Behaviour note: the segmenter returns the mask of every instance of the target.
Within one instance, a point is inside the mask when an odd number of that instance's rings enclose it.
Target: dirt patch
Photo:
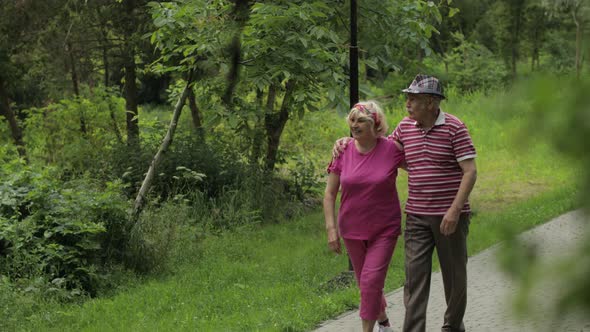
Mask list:
[[[482,185],[478,183],[477,188],[473,193],[471,200],[473,206],[480,212],[489,211],[496,211],[503,208],[507,205],[524,200],[537,195],[549,189],[550,185],[545,183],[527,180],[528,181],[506,183],[500,184]]]

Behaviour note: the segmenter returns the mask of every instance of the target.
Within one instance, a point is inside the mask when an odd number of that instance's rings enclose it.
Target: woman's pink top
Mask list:
[[[401,227],[401,211],[396,186],[397,169],[404,160],[404,153],[398,149],[393,140],[388,140],[383,137],[379,137],[373,150],[365,154],[360,153],[357,149],[353,140],[339,157],[333,160],[328,167],[328,172],[340,175],[341,193],[341,203],[338,215],[339,232],[341,237],[351,239],[368,240],[377,235],[386,235],[399,236]]]

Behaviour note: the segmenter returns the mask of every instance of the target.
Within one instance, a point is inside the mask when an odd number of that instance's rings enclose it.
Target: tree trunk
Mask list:
[[[540,51],[539,46],[536,46],[534,50],[533,49],[532,68],[534,70],[538,70],[540,67]]]
[[[110,68],[108,54],[109,47],[108,38],[108,33],[105,27],[104,29],[101,29],[101,43],[103,66],[104,71],[103,82],[104,86],[108,92],[108,87],[110,87]],[[123,140],[116,117],[115,110],[114,110],[110,101],[108,101],[109,113],[111,120],[113,130],[116,136],[119,143],[123,143]],[[97,10],[97,17],[100,17],[101,23],[104,28],[107,23],[103,19],[98,9]]]
[[[357,29],[358,7],[357,0],[350,0],[350,36],[349,59],[349,108],[352,108],[359,100],[359,87],[358,56],[358,33]]]
[[[579,79],[582,65],[582,61],[581,57],[582,49],[581,51],[582,45],[582,24],[579,19],[577,15],[577,9],[575,9],[572,14],[576,27],[576,54],[575,61],[576,71],[576,75],[577,79]]]
[[[522,21],[522,17],[524,5],[524,0],[517,0],[512,3],[512,14],[514,22],[514,26],[513,26],[510,44],[511,50],[511,70],[512,78],[516,80],[517,74],[517,63],[519,56],[518,50]]]
[[[125,22],[123,28],[124,32],[123,59],[123,65],[125,72],[125,77],[124,92],[126,104],[127,145],[133,147],[139,148],[139,132],[138,109],[138,88],[136,82],[136,71],[134,41],[134,34],[138,29],[137,24],[138,24],[135,13],[137,4],[135,0],[124,0],[125,12]]]
[[[76,67],[75,58],[73,53],[72,46],[71,42],[68,41],[66,47],[66,51],[68,54],[70,62],[71,77],[73,89],[75,96],[79,96],[79,87],[78,76]]]
[[[115,111],[114,111],[110,100],[107,100],[110,116],[112,124],[113,130],[117,138],[117,141],[121,144],[123,143],[123,139],[120,131],[116,117]]]
[[[516,39],[517,37],[517,32],[514,32],[513,41],[512,40],[511,51],[511,71],[512,79],[515,80],[517,76],[517,66],[518,52]]]
[[[138,110],[138,90],[136,82],[136,68],[134,60],[134,54],[131,50],[125,62],[124,69],[125,67],[125,80],[124,89],[126,105],[126,114],[127,136],[127,144],[130,146],[139,146],[139,133]]]
[[[78,98],[80,94],[79,87],[79,81],[74,52],[73,51],[72,45],[69,40],[66,45],[66,51],[68,54],[70,62],[71,77],[74,95]],[[87,127],[82,108],[79,110],[80,124],[80,130],[84,136],[87,134]]]
[[[258,165],[258,162],[261,156],[264,137],[264,128],[263,117],[257,117],[256,122],[254,126],[252,139],[250,161],[250,165]],[[263,90],[257,90],[257,94],[256,98],[258,107],[262,110],[264,109],[263,94]],[[269,87],[269,101],[270,99],[270,93],[271,91]],[[271,98],[273,99],[272,103],[274,104],[274,96]]]
[[[0,77],[0,115],[4,116],[8,122],[11,132],[11,134],[16,146],[20,157],[22,157],[28,164],[28,160],[21,130],[18,124],[15,114],[11,109],[9,100],[4,81],[2,77]]]
[[[249,0],[234,0],[235,4],[232,13],[232,15],[238,26],[231,43],[229,49],[231,56],[231,66],[227,76],[228,85],[222,99],[227,106],[231,103],[233,92],[239,80],[239,66],[241,59],[241,35],[244,27],[249,18]]]
[[[100,42],[99,42],[102,53],[103,69],[104,70],[103,81],[104,86],[106,87],[110,86],[109,80],[110,76],[110,65],[108,57],[109,44],[108,37],[108,28],[107,30],[108,22],[108,18],[103,15],[99,6],[96,6],[96,16],[100,26]]]
[[[202,117],[200,111],[196,102],[196,98],[194,92],[192,88],[190,88],[188,94],[188,98],[192,119],[193,124],[193,128],[196,130],[197,134],[202,141],[204,140],[204,132],[202,126]]]
[[[101,30],[102,38],[102,46],[101,44],[102,51],[102,55],[104,74],[104,86],[106,87],[110,86],[109,81],[109,75],[110,77],[109,69],[110,71],[108,56],[108,38],[106,29]]]
[[[158,165],[163,158],[173,140],[173,138],[182,109],[191,89],[190,88],[191,78],[189,77],[187,84],[176,105],[173,114],[167,133],[159,149],[153,159],[137,196],[135,200],[132,216],[132,222],[137,222],[139,216],[144,206],[146,196],[150,188]]]
[[[274,113],[274,105],[276,100],[277,90],[278,89],[276,85],[272,84],[269,87],[268,92],[267,101],[265,109],[264,120],[264,130],[267,131],[267,122],[269,122],[272,117]],[[264,165],[265,170],[268,166],[268,158],[264,164]],[[258,155],[262,152],[260,151],[256,151],[256,154]],[[266,134],[267,138],[269,136],[267,132]],[[273,160],[273,164],[274,166],[274,162]],[[268,146],[267,149],[268,151]]]
[[[265,170],[269,172],[273,170],[275,165],[281,135],[285,125],[289,117],[289,112],[290,104],[295,86],[294,81],[290,80],[286,84],[286,90],[279,113],[267,113],[265,117],[265,126],[267,134],[267,153]]]

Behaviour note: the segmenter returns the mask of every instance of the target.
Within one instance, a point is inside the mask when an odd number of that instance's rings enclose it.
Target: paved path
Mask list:
[[[513,311],[513,299],[509,296],[515,294],[518,288],[506,275],[499,271],[496,255],[499,247],[495,246],[469,258],[468,269],[468,305],[464,322],[468,332],[493,331],[514,332],[561,331],[590,332],[590,317],[572,316],[563,317],[560,323],[554,322],[546,315],[538,314],[519,321],[508,312]],[[571,251],[576,240],[581,238],[584,230],[583,217],[578,210],[563,215],[547,223],[522,234],[521,238],[527,242],[534,241],[539,244],[538,248],[541,260],[545,263],[557,260]],[[440,331],[445,307],[441,273],[433,273],[431,290],[427,316],[427,331]],[[325,322],[314,332],[330,332],[361,331],[358,311],[350,311],[330,321]],[[386,295],[388,306],[388,313],[394,331],[400,331],[405,311],[403,304],[403,288]],[[558,292],[555,282],[548,279],[543,286],[535,288],[532,296],[540,309],[547,302],[547,298]]]

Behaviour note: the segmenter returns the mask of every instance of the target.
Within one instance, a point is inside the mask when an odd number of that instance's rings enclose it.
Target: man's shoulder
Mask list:
[[[413,126],[415,125],[415,121],[408,117],[404,117],[398,124],[398,128],[400,126],[407,126],[409,125]]]
[[[453,125],[463,125],[463,122],[456,116],[452,114],[445,112],[444,111],[445,119],[445,123],[447,123]]]

